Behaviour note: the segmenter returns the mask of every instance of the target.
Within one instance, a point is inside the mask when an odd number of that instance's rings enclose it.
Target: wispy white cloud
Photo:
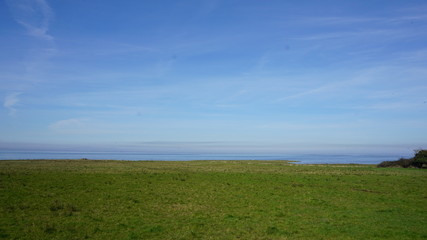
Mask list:
[[[418,36],[424,33],[418,32],[410,32],[399,29],[400,30],[388,29],[363,29],[365,30],[349,31],[334,31],[322,33],[315,33],[308,35],[303,35],[292,37],[286,38],[292,40],[310,41],[333,40],[338,40],[349,39],[346,45],[353,44],[357,42],[356,40],[365,39],[369,39],[372,41],[380,40],[378,41],[390,41],[400,39],[404,39]]]
[[[46,0],[6,0],[12,14],[14,20],[25,29],[26,33],[30,36],[27,40],[32,43],[31,48],[26,51],[21,57],[20,63],[19,67],[13,67],[17,70],[9,70],[7,79],[3,83],[6,85],[3,89],[7,92],[12,92],[6,98],[4,106],[9,109],[13,115],[16,111],[15,107],[19,101],[18,96],[34,87],[34,83],[40,82],[44,77],[46,69],[50,66],[49,61],[57,52],[53,36],[49,34],[49,26],[53,18],[54,13]]]
[[[401,53],[399,53],[395,54],[394,58],[393,58],[395,62],[407,62],[411,63],[416,62],[424,63],[427,59],[427,48],[422,48],[424,49],[419,49],[412,51],[408,51]],[[420,70],[425,70],[424,66],[423,68],[420,68]]]
[[[159,54],[159,49],[152,47],[144,45],[133,44],[124,42],[118,42],[95,38],[86,38],[80,39],[74,38],[68,43],[72,46],[68,49],[64,49],[60,52],[62,56],[70,57],[79,56],[77,57],[96,56],[107,56],[111,57],[112,56],[132,54]]]
[[[362,17],[352,16],[332,16],[322,17],[324,16],[317,17],[313,17],[295,18],[294,21],[300,24],[329,26],[334,25],[339,25],[364,24],[370,24],[368,25],[377,24],[388,24],[392,23],[393,24],[399,22],[405,22],[417,20],[427,20],[427,14],[420,14],[408,15],[405,13],[400,16],[386,17],[366,17],[360,16]]]
[[[400,102],[378,102],[380,103],[375,103],[371,105],[363,106],[359,106],[355,108],[363,109],[382,110],[413,110],[417,108],[422,107],[422,103],[418,103]]]
[[[399,98],[414,100],[419,102],[423,98],[422,92],[425,88],[425,80],[426,70],[407,59],[420,61],[425,58],[425,53],[416,51],[412,54],[398,54],[394,59],[387,59],[373,63],[372,66],[346,71],[343,75],[342,73],[329,71],[325,73],[319,73],[317,77],[312,77],[319,80],[317,81],[303,79],[306,84],[301,84],[291,92],[287,92],[285,96],[277,98],[277,102],[283,102],[294,99],[309,98],[313,99],[319,96],[326,98],[340,99],[342,97],[346,98],[352,96],[359,101],[363,100],[372,101],[378,106],[384,109],[390,109],[405,106],[400,104],[384,105],[379,100],[386,98],[390,99]]]
[[[107,126],[101,122],[88,118],[71,118],[57,121],[50,124],[49,128],[54,134],[65,135],[79,135],[84,136],[97,135],[101,135],[109,133],[112,133],[111,129]]]
[[[19,99],[19,95],[23,94],[19,92],[15,92],[7,95],[4,100],[3,106],[9,110],[9,114],[12,115],[14,115],[16,112],[16,107],[18,104],[20,100]]]
[[[70,118],[72,119],[67,119],[58,121],[50,125],[51,128],[57,130],[68,129],[77,127],[81,127],[85,125],[86,125],[87,119],[81,118]]]
[[[382,18],[376,17],[345,17],[333,16],[330,16],[326,17],[305,17],[304,19],[300,19],[299,22],[303,23],[321,25],[340,25],[357,24],[371,22],[379,21],[383,19]]]
[[[347,16],[327,17],[319,16],[321,17],[290,18],[288,22],[298,25],[303,29],[307,27],[316,29],[312,31],[296,31],[292,33],[288,33],[285,39],[289,41],[296,41],[300,43],[305,41],[311,44],[309,48],[307,45],[306,49],[312,49],[314,44],[319,45],[313,50],[338,49],[346,49],[347,52],[350,45],[355,49],[361,49],[366,50],[367,46],[376,45],[375,48],[370,48],[370,51],[380,49],[390,44],[394,44],[398,41],[407,40],[415,40],[425,36],[425,31],[421,30],[425,28],[427,18],[427,14],[416,15],[406,15],[390,17],[351,17]],[[418,24],[411,24],[416,21]]]
[[[336,84],[329,84],[318,87],[313,88],[306,90],[280,98],[277,101],[279,102],[291,99],[294,99],[303,97],[311,95],[318,93],[321,93],[331,89],[335,88],[340,84],[334,83]]]
[[[34,73],[40,71],[49,59],[56,54],[57,50],[55,45],[54,38],[49,32],[49,26],[53,18],[53,11],[46,0],[8,0],[7,2],[11,10],[14,20],[22,26],[23,26],[29,35],[38,40],[37,44],[27,54],[25,63],[26,70],[26,74],[34,76]]]
[[[347,78],[345,76],[341,77],[335,77],[335,81],[331,82],[320,81],[325,83],[317,86],[309,85],[309,87],[302,90],[277,99],[277,102],[281,102],[293,99],[297,99],[314,95],[321,94],[325,96],[326,93],[336,92],[340,90],[348,89],[352,86],[359,85],[370,81],[372,77],[366,75],[366,73],[363,74],[366,76],[359,76]],[[328,95],[331,96],[333,95]]]
[[[69,118],[71,119],[66,119],[57,121],[51,124],[48,128],[57,134],[86,134],[93,131],[91,128],[89,119],[85,118]]]
[[[46,0],[8,0],[7,2],[9,5],[16,21],[20,24],[26,29],[28,34],[32,36],[42,40],[53,41],[53,37],[48,33],[50,21],[52,20],[53,16],[53,12]]]

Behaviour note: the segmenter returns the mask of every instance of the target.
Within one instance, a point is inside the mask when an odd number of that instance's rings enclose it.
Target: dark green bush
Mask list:
[[[413,159],[413,165],[416,167],[421,168],[424,166],[422,165],[427,166],[427,150],[418,150],[415,155]]]
[[[415,155],[414,157],[409,159],[401,158],[399,160],[395,161],[384,161],[377,165],[377,167],[401,167],[406,168],[410,167],[423,168],[427,168],[427,150],[417,150]]]
[[[381,162],[381,163],[376,166],[378,167],[394,167],[398,165],[394,162],[396,161],[385,161]]]
[[[413,161],[412,159],[408,159],[402,158],[396,161],[385,161],[377,165],[377,167],[401,167],[405,168],[410,167]]]
[[[402,167],[407,168],[411,166],[413,162],[413,159],[409,159],[401,158],[397,161],[396,161],[398,165]]]

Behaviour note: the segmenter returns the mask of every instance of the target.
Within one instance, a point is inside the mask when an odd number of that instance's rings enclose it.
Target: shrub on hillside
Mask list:
[[[410,159],[400,158],[399,160],[395,161],[385,161],[379,164],[378,167],[401,167],[405,168],[410,167],[413,161],[414,160]]]
[[[427,150],[421,150],[417,151],[413,159],[413,165],[416,167],[421,168],[424,166],[422,165],[427,166]]]
[[[384,161],[377,165],[377,167],[401,167],[406,168],[410,167],[423,168],[427,168],[427,150],[417,150],[415,155],[414,157],[409,159],[401,158],[399,160],[395,161]]]
[[[395,161],[385,161],[381,162],[381,163],[376,166],[378,167],[397,167],[397,163],[396,165]]]

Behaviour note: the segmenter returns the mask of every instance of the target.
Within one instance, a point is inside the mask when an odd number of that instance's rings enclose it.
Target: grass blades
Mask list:
[[[38,161],[0,161],[0,239],[427,239],[427,203],[427,171],[419,169],[379,168],[369,165],[297,165],[284,161],[193,161],[169,162],[143,161],[139,162],[74,160],[42,160]]]

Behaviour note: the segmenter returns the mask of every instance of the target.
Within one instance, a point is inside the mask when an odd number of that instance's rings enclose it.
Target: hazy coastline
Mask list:
[[[309,154],[250,154],[246,153],[240,154],[217,154],[195,153],[162,153],[164,154],[154,153],[126,152],[77,152],[55,151],[4,151],[0,153],[0,160],[15,160],[48,159],[76,159],[105,160],[103,159],[114,160],[143,161],[149,160],[162,161],[180,161],[203,160],[284,160],[295,161],[300,164],[377,164],[383,161],[397,160],[401,157],[408,157],[395,154]]]

